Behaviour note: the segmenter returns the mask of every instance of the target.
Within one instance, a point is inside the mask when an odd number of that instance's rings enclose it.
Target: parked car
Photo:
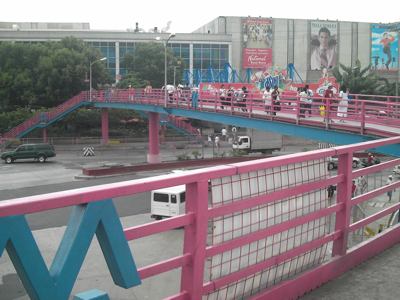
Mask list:
[[[43,163],[50,157],[55,157],[56,155],[53,145],[47,144],[24,144],[19,146],[14,150],[5,152],[1,154],[1,158],[8,164],[12,163],[16,160],[23,159],[33,159],[39,162]]]
[[[328,170],[330,170],[337,169],[338,165],[338,158],[336,157],[329,157],[328,161]],[[354,168],[358,168],[361,164],[360,158],[354,157],[352,159],[352,167]]]

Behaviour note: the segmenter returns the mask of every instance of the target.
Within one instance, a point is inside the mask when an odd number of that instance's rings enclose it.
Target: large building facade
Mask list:
[[[242,17],[227,17],[221,16],[200,28],[194,33],[213,34],[230,34],[232,38],[232,65],[238,69],[252,68],[257,69],[285,69],[289,64],[293,64],[298,74],[303,80],[308,82],[317,80],[321,75],[321,70],[325,67],[329,70],[340,63],[346,66],[355,66],[358,59],[365,68],[370,64],[373,70],[390,79],[398,80],[399,64],[399,45],[398,32],[400,28],[400,23],[386,24],[374,24],[370,23],[321,20],[287,19],[282,19]],[[326,49],[324,54],[322,49],[324,45]]]
[[[294,66],[297,76],[306,82],[312,82],[320,78],[322,69],[329,70],[341,63],[347,66],[355,66],[358,59],[363,67],[370,64],[373,70],[392,80],[399,80],[399,41],[398,37],[399,23],[387,24],[377,24],[354,22],[290,19],[283,19],[243,17],[228,17],[220,16],[192,33],[177,33],[175,37],[169,41],[168,45],[191,77],[191,83],[196,75],[204,81],[210,72],[218,73],[226,70],[227,64],[243,78],[250,69],[253,74],[286,70],[289,65]],[[153,32],[147,33],[133,30],[121,31],[105,31],[91,30],[88,23],[4,23],[0,24],[0,41],[38,42],[59,40],[70,35],[83,40],[93,47],[98,48],[107,59],[107,68],[112,76],[118,81],[127,71],[122,60],[127,53],[133,52],[138,43],[154,42],[158,36],[164,42],[168,37],[168,33]]]

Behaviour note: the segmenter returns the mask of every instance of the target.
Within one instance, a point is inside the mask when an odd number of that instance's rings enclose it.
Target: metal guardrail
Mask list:
[[[400,227],[397,225],[354,247],[348,248],[349,234],[400,209],[400,203],[394,203],[378,212],[352,223],[350,208],[394,189],[400,188],[400,180],[352,198],[351,192],[352,180],[358,177],[391,168],[400,163],[400,158],[362,169],[352,171],[352,158],[354,152],[396,143],[400,143],[400,137],[375,141],[253,161],[220,166],[181,173],[116,183],[4,201],[0,201],[0,253],[6,248],[18,274],[24,274],[22,281],[30,297],[36,299],[68,299],[92,237],[96,231],[105,257],[116,284],[125,288],[130,288],[149,278],[168,271],[180,269],[181,286],[179,290],[167,299],[217,299],[219,294],[228,299],[246,298],[257,299],[293,299],[350,269],[357,264],[400,241]],[[107,200],[177,185],[186,185],[186,212],[181,215],[155,222],[127,228],[122,228],[112,202]],[[61,244],[49,272],[25,219],[25,215],[71,206],[75,207]],[[179,255],[137,268],[128,247],[128,242],[175,229],[180,227],[184,229],[182,250]],[[327,172],[327,157],[338,156],[338,170],[336,174]],[[336,201],[327,198],[327,188],[331,185],[337,185]],[[135,257],[147,255],[143,253],[135,253]]]

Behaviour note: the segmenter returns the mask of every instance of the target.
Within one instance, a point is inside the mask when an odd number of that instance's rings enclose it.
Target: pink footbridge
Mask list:
[[[294,299],[347,271],[357,265],[400,241],[400,228],[396,223],[373,237],[358,239],[360,232],[375,222],[388,217],[399,210],[400,203],[393,203],[377,212],[357,219],[351,211],[377,197],[400,187],[400,181],[396,180],[390,185],[383,184],[358,195],[352,195],[352,181],[385,170],[390,170],[400,163],[400,159],[393,159],[362,169],[352,169],[353,153],[387,145],[400,143],[400,136],[380,140],[253,161],[226,165],[148,178],[10,200],[0,201],[0,219],[18,215],[27,215],[40,212],[45,213],[53,209],[95,203],[100,200],[132,195],[171,186],[186,185],[186,212],[178,216],[133,227],[122,228],[128,243],[139,243],[142,238],[148,238],[178,228],[183,228],[183,246],[179,255],[141,266],[138,273],[142,281],[171,270],[178,270],[179,289],[165,299]],[[327,159],[332,156],[338,156],[338,170],[334,173],[327,172]],[[338,186],[334,197],[328,197],[327,188],[332,185]],[[135,253],[136,259],[147,253]]]

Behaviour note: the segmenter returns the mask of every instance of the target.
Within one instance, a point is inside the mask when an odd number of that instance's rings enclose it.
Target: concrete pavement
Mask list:
[[[356,300],[360,299],[365,300],[392,300],[399,299],[400,287],[399,288],[400,266],[400,243],[372,258],[334,280],[325,284],[313,291],[300,298],[302,300]]]

